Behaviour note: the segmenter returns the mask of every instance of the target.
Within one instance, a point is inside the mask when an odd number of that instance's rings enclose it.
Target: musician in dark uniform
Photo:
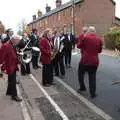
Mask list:
[[[29,41],[30,39],[28,37],[27,33],[25,33],[24,32],[23,37],[20,42],[17,46],[19,50],[24,49],[24,48]],[[30,74],[30,63],[21,63],[21,74],[23,75]],[[29,43],[28,48],[25,49],[28,50],[30,46],[30,45]]]
[[[10,28],[6,30],[6,36],[7,34],[6,42],[10,40],[13,34],[13,30]]]
[[[71,62],[72,50],[73,46],[74,48],[75,42],[75,37],[70,31],[66,34],[66,38],[64,44],[65,42],[65,64],[67,68],[70,68],[71,66]]]
[[[32,35],[30,37],[32,47],[39,47],[39,37],[37,35],[37,29],[33,29],[32,31]],[[34,69],[38,69],[39,67],[38,63],[39,53],[38,51],[33,51],[33,52],[32,56],[33,54],[32,58],[32,64]]]
[[[7,29],[9,30],[6,30],[5,34],[1,35],[1,43],[3,44],[10,40],[13,34],[13,33],[12,29]]]
[[[8,86],[6,94],[7,95],[11,96],[11,99],[18,102],[23,101],[18,97],[17,93],[16,84],[16,72],[18,69],[18,60],[16,50],[16,45],[19,43],[20,39],[18,36],[13,36],[10,41],[7,42],[0,47],[0,65],[2,66],[1,69],[3,71],[7,74],[8,74]]]

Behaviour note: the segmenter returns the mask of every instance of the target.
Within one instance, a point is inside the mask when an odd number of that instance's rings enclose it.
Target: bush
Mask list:
[[[116,48],[120,50],[120,31],[118,30],[116,31],[112,31],[108,33],[104,36],[105,43],[105,47],[112,50],[116,50],[114,49]]]

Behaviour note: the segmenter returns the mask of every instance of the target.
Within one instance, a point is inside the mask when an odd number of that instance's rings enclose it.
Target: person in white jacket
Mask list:
[[[63,60],[64,54],[63,50],[64,52],[64,46],[63,42],[64,36],[60,36],[62,35],[56,31],[54,31],[53,34],[53,39],[52,37],[53,44],[53,48],[56,52],[55,58],[53,60],[53,69],[55,72],[55,76],[60,76],[60,72],[61,73],[61,77],[64,78],[65,74],[65,69]]]

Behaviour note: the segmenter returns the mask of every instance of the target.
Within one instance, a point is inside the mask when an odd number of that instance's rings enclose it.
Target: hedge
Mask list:
[[[118,31],[111,31],[104,35],[105,48],[106,47],[108,49],[115,50],[115,48],[119,49],[120,51],[120,30],[116,30]]]

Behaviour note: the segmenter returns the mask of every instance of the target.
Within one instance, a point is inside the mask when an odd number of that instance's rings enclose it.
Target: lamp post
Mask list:
[[[75,0],[72,0],[72,32],[75,36]]]

